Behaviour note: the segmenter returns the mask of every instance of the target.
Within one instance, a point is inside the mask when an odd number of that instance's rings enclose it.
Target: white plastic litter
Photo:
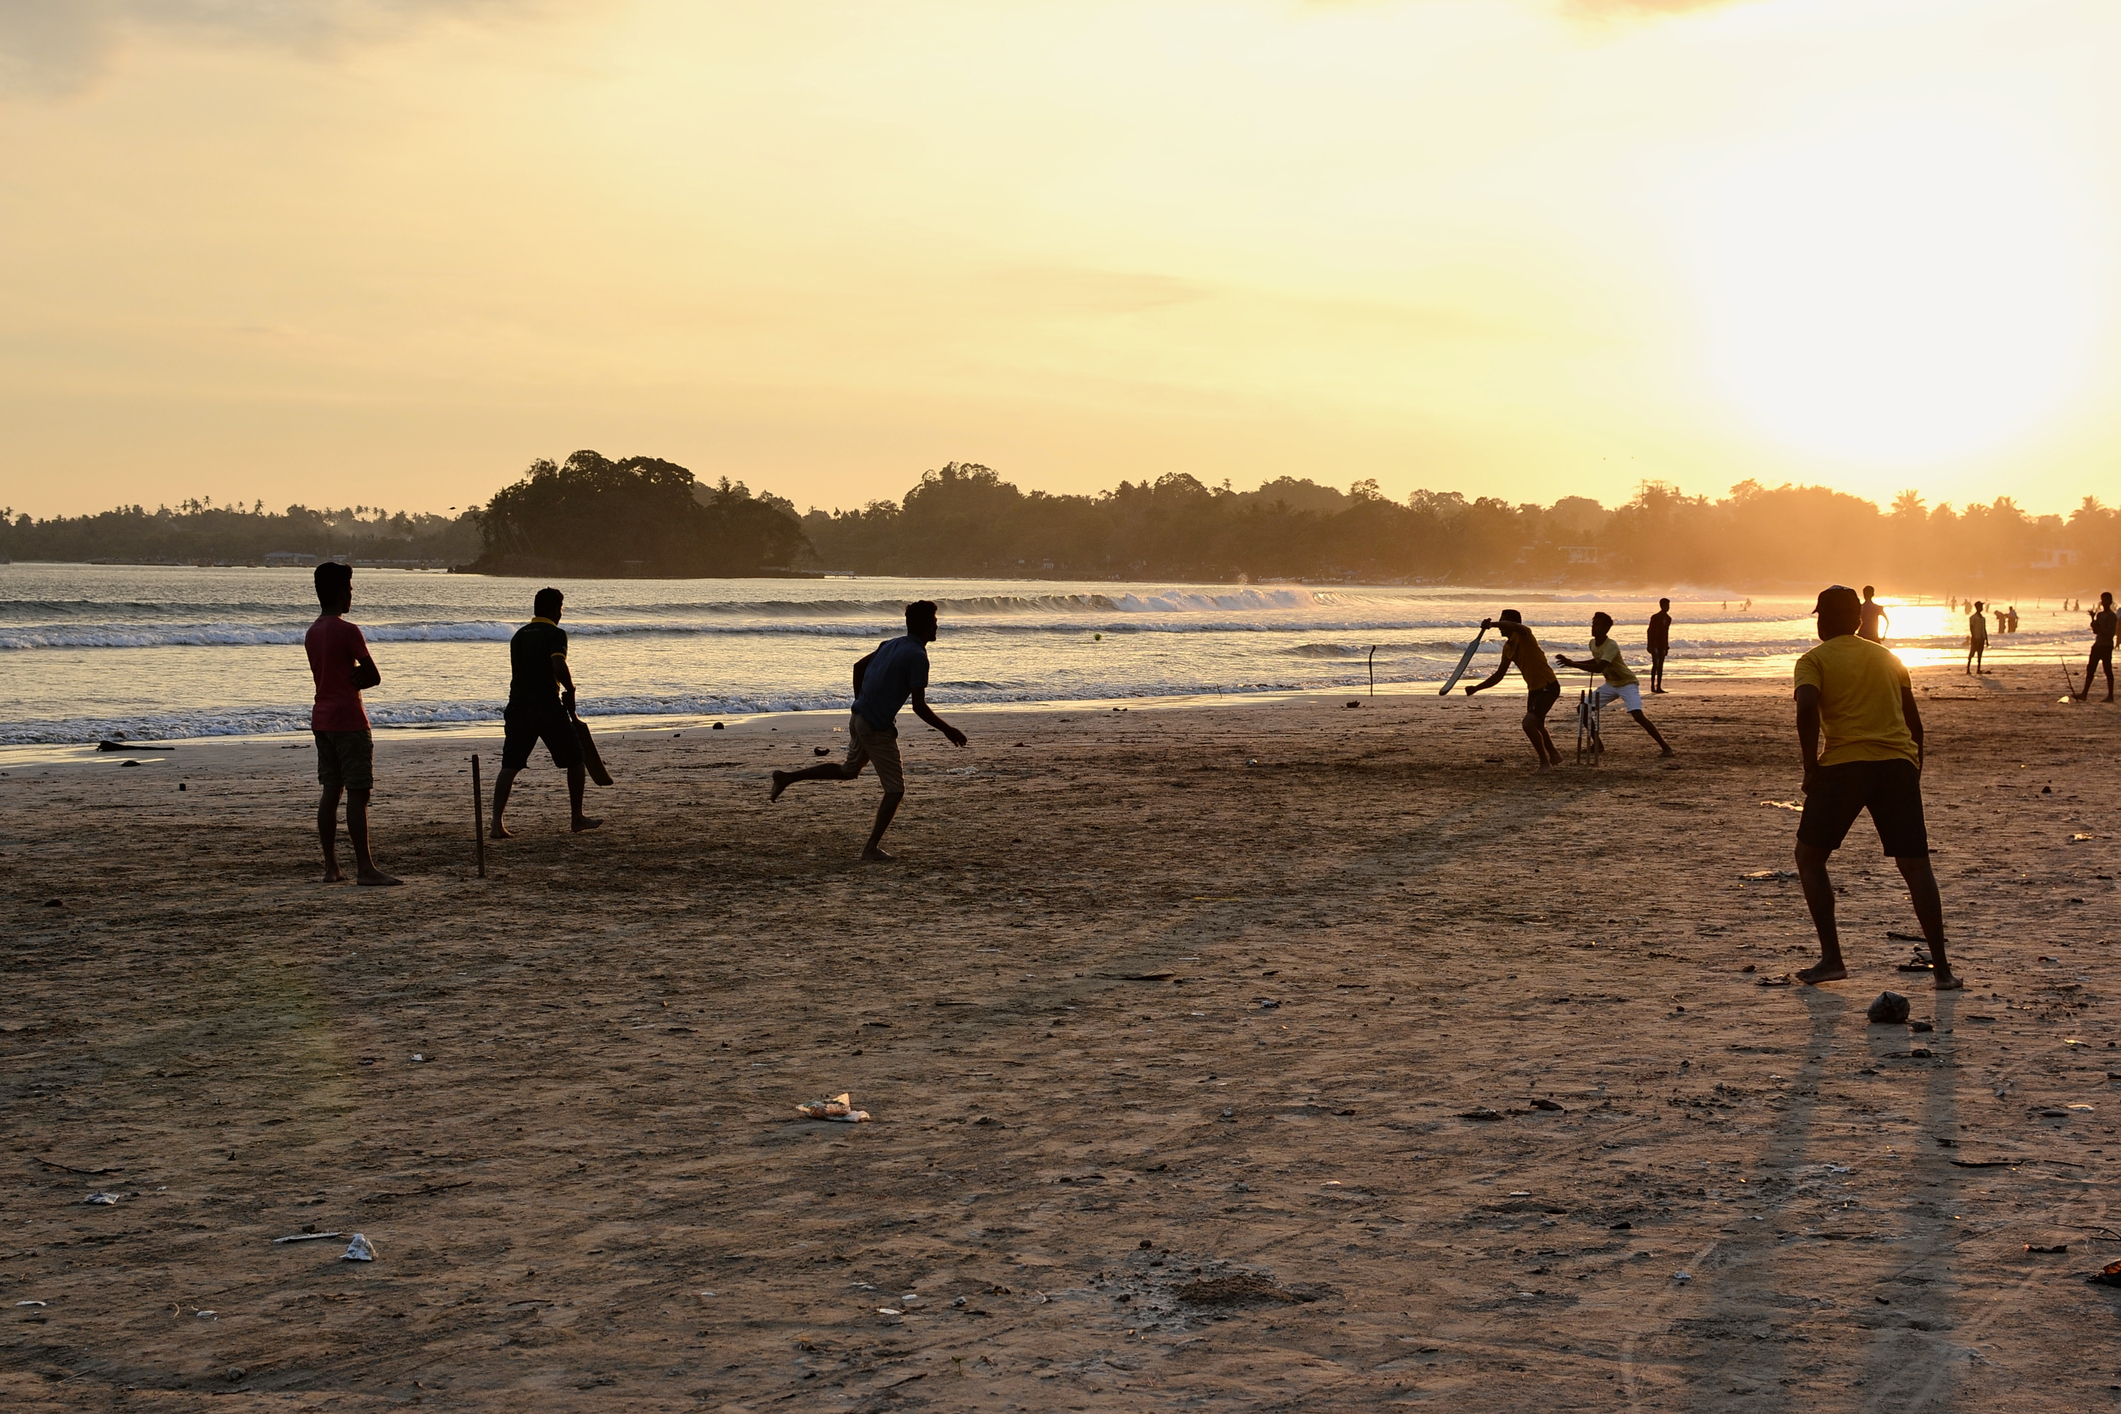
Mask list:
[[[84,1203],[90,1205],[117,1205],[120,1201],[120,1195],[108,1192],[96,1192],[88,1195],[83,1199]]]
[[[850,1093],[843,1092],[835,1097],[810,1101],[797,1106],[797,1112],[806,1118],[854,1123],[870,1121],[871,1117],[867,1111],[854,1108]]]
[[[376,1259],[376,1251],[365,1235],[357,1232],[353,1236],[340,1260],[368,1262]]]

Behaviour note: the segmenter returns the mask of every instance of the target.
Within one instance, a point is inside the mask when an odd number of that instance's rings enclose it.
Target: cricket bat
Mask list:
[[[607,787],[613,784],[613,779],[602,759],[587,727],[579,718],[575,716],[572,723],[580,748],[586,770],[590,778],[599,786]]]
[[[1440,696],[1448,695],[1466,672],[1487,630],[1484,627],[1466,647],[1459,662],[1439,691]]]

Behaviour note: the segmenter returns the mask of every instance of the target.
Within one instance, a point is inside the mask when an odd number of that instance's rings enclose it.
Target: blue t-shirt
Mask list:
[[[928,682],[929,668],[925,644],[909,636],[885,641],[878,646],[867,667],[862,690],[853,707],[873,728],[886,729],[892,726],[897,712],[916,691],[924,690]]]

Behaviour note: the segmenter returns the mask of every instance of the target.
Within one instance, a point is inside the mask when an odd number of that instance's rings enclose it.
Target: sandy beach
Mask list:
[[[484,880],[474,877],[467,756],[499,738],[385,734],[374,815],[379,860],[408,886],[381,891],[316,884],[313,760],[298,740],[186,745],[150,761],[14,768],[0,782],[6,1232],[0,1234],[0,1401],[13,1409],[1358,1409],[2092,1409],[2121,1403],[2121,1359],[2105,1352],[2121,1296],[2085,1277],[2121,1255],[2114,1177],[2117,708],[2059,703],[2059,673],[2011,668],[1984,681],[1918,672],[1931,743],[1926,806],[1964,993],[1936,998],[1906,963],[1915,920],[1866,820],[1835,859],[1852,979],[1823,989],[1768,984],[1815,953],[1801,899],[1790,869],[1798,761],[1784,686],[1679,687],[1650,709],[1682,755],[1669,763],[1616,711],[1604,764],[1534,776],[1518,694],[1304,698],[1217,708],[969,712],[967,752],[903,718],[911,789],[882,868],[853,859],[878,796],[872,779],[766,799],[766,775],[845,744],[829,711],[607,738],[602,831],[568,836],[560,773],[527,771]],[[1890,986],[1935,1030],[1866,1024],[1868,1001]],[[848,1090],[872,1123],[804,1121],[796,1104]],[[275,1243],[306,1232],[367,1235],[375,1262],[340,1261],[346,1238]]]

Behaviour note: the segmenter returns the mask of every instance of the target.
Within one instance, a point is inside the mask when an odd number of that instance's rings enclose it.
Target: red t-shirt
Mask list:
[[[357,626],[336,615],[321,615],[306,633],[305,645],[316,688],[312,716],[313,731],[367,731],[370,726],[353,676],[356,656],[366,656],[365,640]]]

